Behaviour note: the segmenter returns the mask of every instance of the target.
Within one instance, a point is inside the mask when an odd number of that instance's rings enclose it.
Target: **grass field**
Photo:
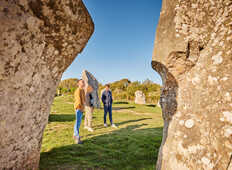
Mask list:
[[[41,152],[40,169],[43,170],[64,170],[68,169],[79,170],[96,170],[100,169],[125,170],[146,170],[155,169],[155,165],[157,158],[158,151],[162,138],[162,130],[163,122],[161,114],[161,109],[152,105],[137,105],[132,103],[122,102],[115,102],[113,106],[113,118],[114,122],[118,127],[117,129],[109,127],[105,128],[103,125],[103,109],[94,110],[93,125],[94,132],[89,132],[83,129],[83,120],[80,132],[83,137],[84,145],[79,145],[75,144],[73,138],[73,128],[75,121],[75,116],[73,108],[73,96],[63,96],[55,98],[49,118],[49,122],[45,130],[43,140]]]

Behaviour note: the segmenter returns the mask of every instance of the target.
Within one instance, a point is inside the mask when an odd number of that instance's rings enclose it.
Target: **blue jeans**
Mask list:
[[[76,122],[74,126],[74,136],[80,137],[79,136],[79,131],[82,119],[83,114],[80,110],[76,110]]]
[[[109,113],[109,118],[111,125],[113,124],[112,117],[112,105],[109,106],[105,105],[104,106],[104,124],[106,124],[106,119],[108,111]]]

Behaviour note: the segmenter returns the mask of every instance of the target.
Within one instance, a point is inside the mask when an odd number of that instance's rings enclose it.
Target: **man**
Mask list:
[[[110,86],[111,85],[107,84],[104,91],[103,91],[101,99],[103,103],[104,107],[104,126],[107,127],[106,119],[107,115],[107,113],[109,113],[109,117],[110,121],[112,127],[116,128],[115,124],[113,123],[112,116],[112,104],[113,100],[112,98],[112,94],[110,90]]]
[[[86,88],[85,102],[86,100],[85,113],[85,126],[84,128],[91,132],[93,132],[92,125],[92,116],[94,107],[93,104],[93,97],[91,93],[93,92],[93,90],[92,86],[88,85],[87,90]]]
[[[85,93],[84,88],[85,86],[85,82],[81,79],[80,81],[79,79],[78,86],[79,86],[75,92],[74,95],[74,100],[75,100],[74,104],[74,108],[76,112],[76,122],[74,126],[74,136],[73,136],[77,144],[82,144],[82,140],[81,142],[79,131],[84,110],[85,104]]]

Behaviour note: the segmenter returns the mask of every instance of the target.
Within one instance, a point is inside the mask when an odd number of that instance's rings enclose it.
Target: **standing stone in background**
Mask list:
[[[161,107],[160,103],[160,99],[157,103],[157,106],[160,107]]]
[[[135,94],[135,104],[146,104],[146,98],[143,92],[141,91],[136,91]]]
[[[94,76],[89,72],[85,70],[84,70],[82,74],[82,79],[85,81],[86,85],[87,88],[87,85],[91,85],[93,88],[94,89],[92,93],[93,98],[94,102],[94,107],[96,108],[100,108],[100,102],[98,94],[98,89],[99,87],[98,82]]]
[[[7,0],[0,0],[0,169],[29,170],[34,170],[38,169],[43,132],[48,120],[51,105],[55,96],[56,90],[61,78],[62,74],[83,49],[88,41],[94,30],[94,25],[90,16],[86,8],[81,0]]]
[[[57,96],[61,96],[61,89],[58,88],[57,92]]]
[[[157,164],[157,170],[232,170],[232,60],[232,0],[163,0],[162,10],[158,27],[156,32],[155,45],[152,66],[161,75],[163,83],[161,98],[160,102],[162,108],[164,121],[163,136]]]

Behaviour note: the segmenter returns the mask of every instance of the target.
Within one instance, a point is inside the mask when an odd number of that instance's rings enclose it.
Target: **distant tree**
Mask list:
[[[60,82],[58,87],[70,89],[73,88],[77,88],[78,84],[76,83],[78,83],[78,79],[74,78],[70,78],[72,79],[67,79]]]
[[[58,95],[66,94],[70,93],[69,94],[73,93],[78,86],[78,79],[74,78],[69,79],[63,80],[59,83],[59,84],[57,88],[57,92],[61,93]]]
[[[113,96],[114,100],[123,100],[134,101],[135,97],[135,93],[137,90],[141,90],[145,95],[146,96],[146,100],[148,103],[152,103],[157,104],[158,101],[160,97],[160,90],[161,86],[152,82],[151,80],[147,79],[141,83],[142,82],[137,81],[133,82],[127,79],[121,79],[121,80],[110,83],[111,89]],[[61,81],[57,89],[57,94],[55,95],[59,95],[68,94],[73,94],[76,89],[78,85],[77,86],[78,79],[68,79]],[[106,86],[100,83],[99,84],[99,90],[98,92],[100,97],[102,91],[105,87]]]

